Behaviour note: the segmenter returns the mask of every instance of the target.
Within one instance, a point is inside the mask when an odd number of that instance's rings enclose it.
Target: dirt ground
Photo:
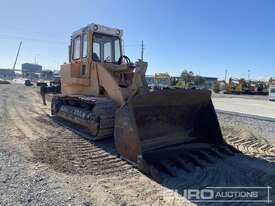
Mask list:
[[[263,187],[268,186],[273,187],[270,194],[274,204],[275,198],[275,147],[264,138],[256,135],[242,128],[227,123],[228,119],[222,122],[223,133],[226,140],[242,152],[231,156],[223,154],[218,158],[212,157],[212,163],[201,160],[201,165],[190,165],[189,171],[175,168],[176,178],[162,174],[163,181],[159,184],[143,174],[126,162],[118,158],[112,139],[96,142],[91,142],[81,137],[76,133],[57,123],[49,116],[50,106],[43,106],[36,87],[26,87],[20,84],[11,85],[0,85],[0,172],[0,205],[107,205],[201,205],[240,205],[240,203],[203,203],[191,202],[179,194],[176,199],[173,192],[180,194],[185,189],[201,189],[211,186],[230,186]],[[241,205],[253,205],[250,203],[241,203]],[[254,205],[264,205],[265,203],[253,204]]]

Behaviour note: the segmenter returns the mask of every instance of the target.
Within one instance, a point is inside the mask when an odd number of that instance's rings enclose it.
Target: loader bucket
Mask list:
[[[117,150],[122,157],[130,162],[137,163],[139,156],[151,162],[160,161],[167,158],[177,158],[177,156],[192,149],[197,149],[204,148],[210,145],[217,145],[224,144],[224,142],[217,117],[211,99],[211,92],[207,90],[189,90],[178,89],[174,90],[166,90],[151,92],[141,95],[135,96],[128,100],[126,104],[117,110],[115,120],[115,142]]]

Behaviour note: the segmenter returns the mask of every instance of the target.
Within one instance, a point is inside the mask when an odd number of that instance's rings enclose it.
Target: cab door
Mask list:
[[[80,71],[81,65],[81,35],[78,35],[74,37],[73,36],[71,46],[72,44],[71,50],[72,48],[71,57],[71,61],[70,59],[71,67],[71,77],[74,78],[79,78]]]
[[[90,74],[89,75],[89,70],[90,60],[88,57],[88,36],[87,32],[82,32],[84,33],[79,33],[79,34],[72,38],[72,45],[71,64],[71,75],[72,77],[77,78],[88,79]]]
[[[80,73],[80,77],[83,78],[89,78],[90,76],[90,61],[88,49],[89,48],[88,43],[88,34],[87,32],[83,32],[82,34],[81,43],[81,60]]]

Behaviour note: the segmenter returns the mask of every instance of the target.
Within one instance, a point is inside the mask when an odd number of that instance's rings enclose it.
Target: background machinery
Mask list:
[[[69,49],[69,63],[61,65],[61,94],[54,96],[52,100],[52,115],[70,122],[89,132],[92,140],[99,140],[109,137],[114,137],[116,149],[122,158],[135,165],[143,172],[153,175],[156,170],[162,170],[171,175],[171,165],[183,167],[185,161],[196,161],[191,155],[196,154],[206,158],[210,155],[219,156],[220,153],[232,153],[232,148],[225,144],[210,96],[210,91],[204,90],[191,90],[179,89],[154,91],[150,92],[145,81],[145,74],[147,67],[147,63],[140,60],[134,64],[128,57],[122,54],[122,38],[123,30],[111,28],[96,24],[90,24],[72,34]]]
[[[229,81],[227,85],[226,84],[226,89],[225,93],[228,94],[241,94],[243,91],[243,82],[245,82],[241,79],[233,78],[229,78]]]
[[[225,93],[228,94],[249,94],[254,95],[252,94],[263,95],[267,95],[268,93],[268,82],[257,80],[246,80],[242,78],[240,79],[234,78],[230,78],[228,84],[227,84]]]

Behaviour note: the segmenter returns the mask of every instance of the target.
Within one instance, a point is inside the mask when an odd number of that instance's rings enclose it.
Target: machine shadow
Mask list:
[[[187,171],[179,167],[175,167],[171,168],[176,176],[172,176],[165,172],[159,171],[160,178],[157,182],[161,185],[171,190],[175,193],[188,199],[186,196],[188,190],[193,189],[201,190],[210,187],[271,187],[270,192],[272,199],[272,194],[275,194],[275,163],[266,160],[262,158],[250,156],[241,152],[230,155],[226,155],[222,158],[212,158],[212,164],[202,159],[199,165],[197,164],[190,164]],[[90,135],[79,128],[67,122],[65,122],[59,119],[53,118],[54,121],[60,125],[68,129],[81,138],[95,147],[103,150],[111,155],[118,157],[120,157],[116,150],[113,138],[109,138],[98,141],[94,141],[89,138]],[[199,205],[240,205],[240,203],[218,202],[198,202],[193,200],[193,203]],[[262,194],[259,194],[259,200],[267,200],[267,193],[263,192]],[[264,205],[263,201],[258,203],[253,203],[253,205]],[[88,169],[84,174],[90,174]],[[148,177],[154,180],[150,175]],[[247,205],[252,204],[249,201]],[[170,193],[166,195],[172,195]]]
[[[220,202],[208,200],[209,201],[196,201],[193,196],[190,201],[198,205],[252,205],[262,205],[267,204],[268,198],[275,200],[275,163],[258,157],[253,157],[240,152],[234,155],[220,159],[211,164],[205,163],[205,166],[200,167],[196,166],[188,172],[176,169],[177,177],[171,177],[166,174],[162,174],[162,181],[160,184],[183,196],[188,199],[188,190],[199,190],[213,188],[214,192],[220,191],[225,193],[229,191],[242,192],[247,191],[245,192],[258,191],[258,196],[255,200],[262,200],[262,202],[234,202],[234,198],[228,199],[224,198],[225,202],[220,201]],[[266,187],[261,189],[254,188],[248,189],[244,187]],[[270,197],[268,197],[267,187],[270,187],[269,191]],[[242,187],[237,189],[231,187]],[[223,189],[219,187],[228,187]],[[245,198],[241,199],[245,201]]]

